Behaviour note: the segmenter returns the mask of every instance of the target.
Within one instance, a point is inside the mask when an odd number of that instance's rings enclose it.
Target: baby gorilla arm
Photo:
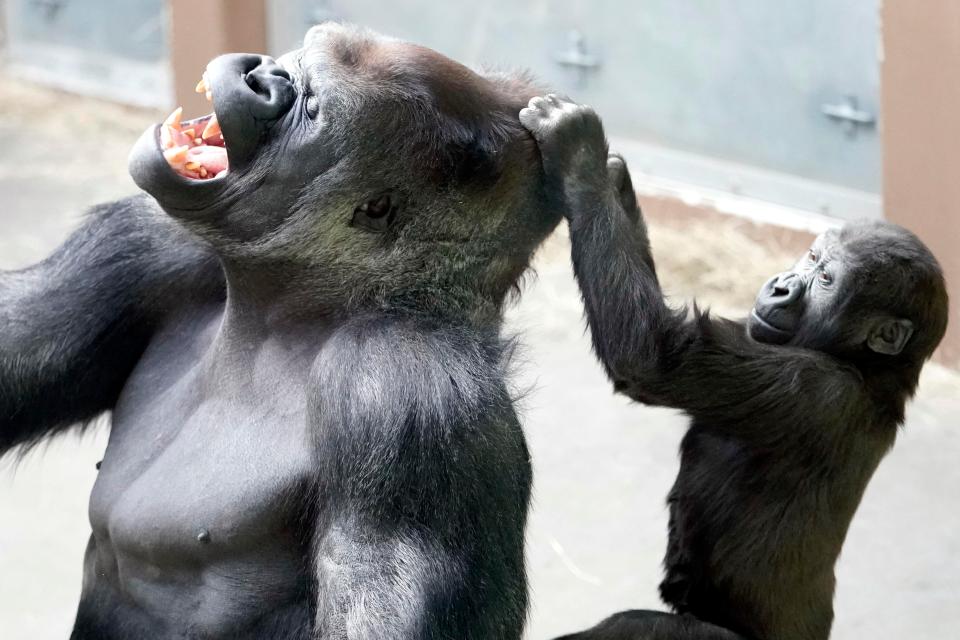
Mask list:
[[[797,384],[805,385],[805,401],[818,394],[836,395],[842,390],[822,387],[818,380],[837,378],[820,376],[827,364],[816,354],[795,349],[774,348],[751,341],[741,323],[714,319],[696,309],[675,311],[667,306],[657,276],[645,228],[625,164],[618,156],[609,156],[600,119],[590,108],[551,96],[533,99],[519,116],[538,141],[547,181],[559,191],[570,227],[574,270],[583,296],[595,350],[617,390],[645,403],[673,406],[697,416],[730,418],[751,416],[755,411],[796,416]]]
[[[0,272],[0,455],[18,444],[29,445],[60,429],[91,419],[112,407],[121,388],[159,321],[184,295],[221,297],[222,281],[219,264],[161,212],[149,198],[137,197],[93,208],[87,221],[53,255],[39,264],[21,271]]]
[[[497,338],[423,321],[379,318],[355,323],[341,329],[326,343],[315,367],[316,394],[311,410],[319,465],[314,563],[318,585],[316,637],[326,639],[413,639],[514,640],[521,636],[526,606],[523,554],[523,532],[529,492],[530,471],[526,446],[503,381],[505,347]]]

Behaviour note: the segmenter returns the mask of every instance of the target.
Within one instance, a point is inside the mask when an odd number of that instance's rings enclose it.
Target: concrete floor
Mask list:
[[[676,471],[676,450],[686,421],[675,412],[640,407],[614,396],[590,353],[562,233],[552,239],[537,260],[538,275],[509,317],[509,331],[521,333],[525,346],[518,369],[517,387],[530,390],[521,408],[535,466],[535,496],[528,534],[532,605],[528,638],[538,640],[591,625],[608,614],[626,607],[660,608],[656,593],[666,529],[664,498]],[[960,378],[938,367],[929,367],[896,448],[881,466],[854,521],[839,567],[834,638],[845,640],[939,640],[955,636],[960,622],[960,429]],[[125,148],[154,114],[132,112],[22,87],[0,77],[0,138],[5,142],[0,164],[0,269],[16,268],[39,259],[64,238],[83,206],[134,190],[124,172]],[[65,436],[36,451],[19,464],[0,462],[0,615],[4,640],[67,638],[79,593],[81,560],[88,533],[86,502],[105,443],[106,427],[84,437]],[[759,280],[750,272],[746,288],[717,283],[716,274],[737,258],[721,256],[715,265],[706,257],[736,246],[752,266],[783,262],[786,258],[735,236],[736,231],[689,228],[680,237],[652,228],[666,287],[679,293],[707,290],[714,307],[740,309]],[[678,251],[691,237],[703,238],[694,255]]]

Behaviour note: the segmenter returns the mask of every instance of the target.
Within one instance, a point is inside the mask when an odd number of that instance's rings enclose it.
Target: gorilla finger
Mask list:
[[[607,161],[608,174],[612,184],[616,191],[621,205],[631,220],[635,222],[639,219],[640,213],[636,194],[626,162],[620,154],[610,154]]]
[[[546,95],[545,98],[550,104],[556,107],[562,107],[565,100],[557,95],[552,93]]]
[[[616,155],[611,154],[608,158],[607,163],[607,169],[611,184],[619,191],[626,175],[629,180],[625,163],[621,157]]]
[[[622,171],[626,169],[626,163],[622,155],[612,152],[608,154],[607,167],[612,171],[615,167]]]
[[[530,100],[528,104],[528,108],[544,112],[546,112],[549,107],[549,104],[545,98],[540,96],[536,96]]]
[[[541,113],[534,108],[526,107],[519,112],[519,118],[522,124],[523,124],[529,128],[534,128],[541,123],[543,117]]]

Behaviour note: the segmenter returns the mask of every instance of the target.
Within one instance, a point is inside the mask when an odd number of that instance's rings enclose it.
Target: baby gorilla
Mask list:
[[[500,338],[501,308],[537,246],[561,219],[546,209],[535,143],[516,116],[535,92],[522,76],[482,76],[428,49],[329,23],[311,30],[302,48],[278,60],[239,53],[212,61],[199,88],[210,92],[215,116],[182,122],[178,114],[146,131],[131,156],[131,173],[149,195],[104,205],[50,259],[23,271],[0,274],[0,455],[112,410],[110,438],[89,506],[92,526],[73,640],[218,638],[347,639],[519,639],[527,607],[522,540],[531,479],[528,452],[508,392],[505,369],[511,345]]]
[[[538,140],[547,178],[561,190],[570,226],[574,270],[582,291],[595,350],[617,391],[643,403],[683,409],[692,419],[681,446],[681,469],[668,499],[671,520],[661,595],[678,615],[639,611],[622,613],[583,633],[568,637],[588,640],[694,639],[743,637],[759,640],[822,640],[828,637],[833,619],[834,565],[867,483],[893,442],[923,365],[940,342],[947,324],[947,297],[940,267],[925,246],[907,230],[882,222],[854,224],[823,234],[791,271],[776,276],[763,286],[748,323],[713,318],[697,309],[673,311],[666,305],[658,282],[646,232],[625,165],[617,156],[609,157],[601,123],[591,109],[552,97],[534,99],[520,117]]]

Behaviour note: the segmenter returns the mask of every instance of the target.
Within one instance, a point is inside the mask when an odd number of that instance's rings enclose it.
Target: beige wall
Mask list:
[[[881,101],[883,148],[884,207],[887,218],[914,230],[930,247],[945,269],[951,300],[951,322],[938,358],[953,365],[960,365],[960,0],[885,0],[882,11],[883,44]]]
[[[170,0],[172,33],[171,44],[171,61],[174,72],[174,87],[177,104],[184,107],[184,113],[187,118],[209,113],[210,109],[204,97],[195,93],[194,89],[208,61],[220,54],[234,52],[263,53],[266,48],[265,0]]]

